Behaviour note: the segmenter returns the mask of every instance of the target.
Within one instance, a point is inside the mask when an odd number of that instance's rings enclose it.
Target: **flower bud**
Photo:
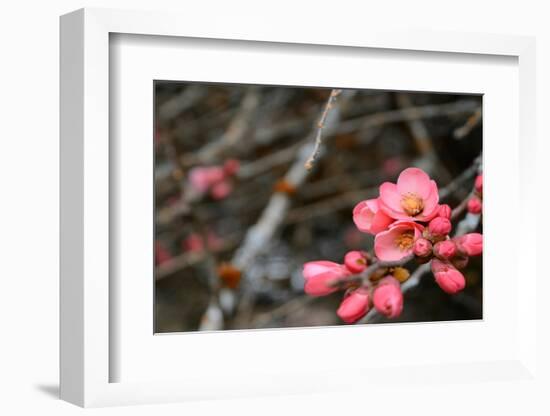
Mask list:
[[[225,180],[215,184],[212,188],[210,192],[210,196],[214,199],[218,200],[225,199],[232,191],[232,187],[230,183]]]
[[[480,214],[482,211],[482,203],[480,199],[478,197],[474,196],[475,197],[470,198],[467,204],[467,211],[473,214]]]
[[[442,204],[439,209],[438,212],[438,216],[441,217],[448,219],[450,219],[452,211],[450,206],[447,204]]]
[[[483,250],[483,238],[482,234],[478,233],[469,233],[457,238],[456,243],[459,250],[469,256],[476,256],[481,254]]]
[[[476,177],[474,187],[476,191],[480,194],[482,194],[483,182],[482,174],[480,174]]]
[[[450,240],[446,240],[438,242],[434,246],[434,253],[439,259],[446,260],[452,258],[456,254],[457,248],[454,242]]]
[[[428,228],[431,235],[440,237],[448,234],[452,230],[452,225],[449,219],[441,217],[437,217],[430,221]]]
[[[432,243],[428,240],[427,239],[422,237],[423,238],[418,238],[414,243],[413,250],[414,254],[419,257],[427,257],[431,255],[432,253]]]
[[[403,307],[403,296],[399,282],[393,276],[387,276],[380,281],[374,292],[373,299],[373,303],[377,311],[388,318],[393,318],[397,317],[401,314]]]
[[[444,292],[451,294],[454,294],[464,289],[466,283],[463,274],[456,269],[453,265],[436,259],[432,259],[432,271],[434,274],[436,282]]]
[[[335,292],[339,288],[331,284],[349,275],[349,271],[342,265],[328,261],[313,261],[305,264],[303,270],[304,279],[306,280],[304,290],[308,294],[314,296],[323,296]]]
[[[469,258],[467,255],[460,253],[462,252],[457,252],[457,253],[450,261],[452,265],[456,268],[460,270],[465,268],[468,264],[469,262]]]
[[[360,288],[352,292],[346,294],[337,311],[337,315],[346,323],[353,323],[365,316],[369,309],[369,293],[367,289],[363,288]]]
[[[223,168],[224,172],[226,175],[231,176],[235,175],[238,171],[240,167],[240,163],[238,160],[234,159],[229,159],[224,162]]]
[[[367,265],[367,261],[364,255],[359,251],[351,251],[346,254],[344,259],[344,263],[348,270],[353,273],[360,273],[366,269]]]

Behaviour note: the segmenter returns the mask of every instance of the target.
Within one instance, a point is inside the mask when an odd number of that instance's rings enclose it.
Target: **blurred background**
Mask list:
[[[373,237],[357,230],[352,220],[352,209],[359,201],[377,196],[379,185],[385,181],[395,181],[402,169],[412,166],[423,168],[437,183],[441,192],[441,201],[455,206],[465,199],[472,187],[482,147],[481,96],[368,90],[343,90],[327,115],[323,129],[323,146],[311,172],[304,168],[304,162],[312,151],[319,121],[332,90],[321,88],[205,84],[156,81],[155,86],[155,332],[295,327],[343,324],[335,314],[343,292],[315,299],[303,293],[302,267],[305,262],[320,259],[342,262],[345,253],[352,249],[372,250]],[[466,289],[458,295],[448,296],[435,284],[432,273],[424,274],[417,285],[406,292],[403,313],[395,322],[480,319],[482,315],[482,258],[474,258],[463,272],[467,280]],[[368,322],[377,323],[390,322],[376,315]]]

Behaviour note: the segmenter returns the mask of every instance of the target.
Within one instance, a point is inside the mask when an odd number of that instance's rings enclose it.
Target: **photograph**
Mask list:
[[[154,130],[150,141],[154,149],[154,304],[154,333],[264,329],[478,320],[483,319],[483,154],[482,95],[435,91],[402,91],[272,85],[254,85],[154,80]]]

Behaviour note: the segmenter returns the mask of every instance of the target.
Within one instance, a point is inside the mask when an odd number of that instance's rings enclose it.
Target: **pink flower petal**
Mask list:
[[[397,191],[401,196],[410,193],[414,194],[423,199],[427,198],[431,191],[431,181],[429,176],[422,170],[418,168],[408,168],[403,170],[399,176],[397,182]]]
[[[397,187],[394,183],[386,182],[381,185],[379,189],[380,193],[379,204],[380,208],[390,217],[396,219],[409,219],[410,217],[405,213],[401,204],[402,198],[401,194],[397,191]]]

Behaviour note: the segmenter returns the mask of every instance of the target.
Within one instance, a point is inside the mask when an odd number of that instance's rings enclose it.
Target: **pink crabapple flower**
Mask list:
[[[412,221],[397,221],[392,224],[388,230],[378,233],[375,238],[374,246],[374,250],[377,258],[382,261],[394,261],[399,260],[413,253],[413,249],[415,241],[422,236],[423,226]]]
[[[442,217],[435,217],[428,225],[428,230],[431,235],[440,237],[449,234],[452,228],[452,225],[449,219]]]
[[[232,190],[232,185],[227,181],[224,180],[220,182],[213,185],[210,191],[210,194],[212,198],[218,200],[226,198],[231,192]]]
[[[407,168],[400,173],[396,184],[387,181],[380,186],[380,207],[389,217],[399,220],[422,221],[428,221],[438,214],[439,206],[439,197],[437,185],[424,171],[418,168]]]
[[[457,250],[456,244],[451,240],[446,240],[438,242],[434,245],[434,255],[443,260],[447,260],[452,258],[456,254]]]
[[[353,323],[365,316],[369,309],[369,291],[363,287],[346,294],[337,311],[337,315],[346,323]]]
[[[223,180],[225,176],[223,168],[216,166],[210,167],[206,167],[200,166],[191,169],[189,173],[189,180],[192,187],[196,190],[201,193],[205,193],[215,184]]]
[[[483,250],[483,235],[479,233],[470,233],[459,237],[455,239],[458,250],[465,254],[469,256],[476,256],[481,254]]]
[[[403,307],[403,296],[399,282],[392,276],[387,276],[381,279],[373,294],[373,304],[377,311],[388,318],[396,318],[401,314]]]
[[[459,271],[452,265],[437,259],[433,259],[431,265],[432,271],[434,274],[436,283],[439,285],[442,290],[449,294],[454,294],[464,289],[465,285],[465,279],[462,273]]]
[[[391,223],[395,221],[380,209],[379,200],[380,199],[376,198],[359,202],[355,207],[353,211],[353,220],[359,230],[363,232],[369,233],[374,235],[382,231],[386,230]]]
[[[482,194],[483,186],[483,176],[484,175],[480,174],[476,177],[474,187],[477,192],[481,194]]]
[[[158,266],[159,265],[168,261],[172,258],[171,254],[170,253],[159,240],[155,241],[155,262]]]
[[[476,196],[474,196],[468,200],[467,207],[468,212],[469,212],[473,214],[480,214],[482,211],[482,203],[480,199]]]
[[[238,160],[234,159],[229,159],[224,162],[223,168],[226,175],[233,176],[237,173],[240,167],[240,163]]]
[[[304,264],[303,273],[305,281],[304,291],[308,294],[314,296],[325,296],[338,290],[338,287],[332,287],[329,285],[333,282],[346,277],[351,274],[347,268],[343,265],[329,261],[313,261]]]
[[[355,273],[360,273],[366,269],[367,265],[367,261],[365,257],[361,251],[350,251],[345,255],[344,259],[344,263],[346,267],[350,272]]]
[[[413,247],[413,251],[416,256],[421,257],[427,257],[431,255],[432,253],[432,243],[428,240],[425,238],[418,238],[415,242]]]

